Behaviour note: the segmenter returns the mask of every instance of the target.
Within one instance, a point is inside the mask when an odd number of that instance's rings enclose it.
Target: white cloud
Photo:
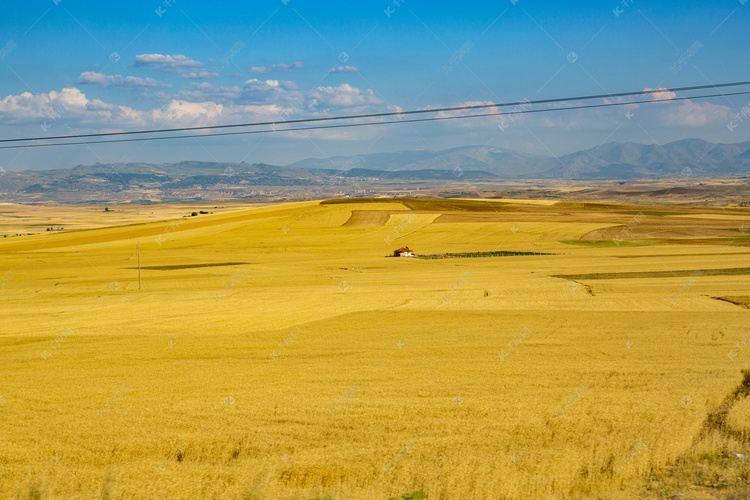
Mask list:
[[[71,127],[77,130],[97,131],[107,129],[125,130],[135,128],[147,128],[195,126],[261,121],[282,123],[291,119],[330,116],[340,113],[363,113],[389,111],[398,111],[397,107],[387,106],[369,89],[359,89],[346,84],[336,86],[318,87],[310,91],[302,91],[292,81],[250,79],[242,86],[216,86],[206,82],[195,82],[168,99],[166,104],[157,108],[139,109],[88,98],[80,89],[73,87],[41,94],[26,93],[8,96],[0,101],[0,123],[42,126],[46,132],[49,127]],[[354,140],[374,136],[378,131],[377,127],[346,130],[318,130],[303,133],[313,137],[329,140]],[[299,136],[301,132],[285,132],[286,136]]]
[[[298,89],[296,84],[292,81],[276,80],[267,80],[263,81],[256,79],[250,79],[245,82],[240,97],[240,101],[244,103],[260,103],[301,101],[304,100],[304,93]]]
[[[208,82],[196,82],[176,94],[176,98],[194,102],[217,101],[227,104],[248,105],[259,105],[274,104],[287,108],[294,108],[296,115],[309,114],[318,114],[341,108],[348,108],[352,112],[366,108],[370,110],[384,110],[383,102],[375,96],[373,90],[355,88],[348,84],[336,86],[321,86],[308,91],[300,90],[294,81],[273,79],[263,80],[253,78],[244,82],[243,86],[215,86]]]
[[[173,99],[162,107],[143,110],[108,103],[95,99],[90,99],[77,88],[66,88],[59,92],[55,91],[42,94],[25,93],[6,97],[0,101],[0,122],[17,124],[43,124],[60,126],[64,123],[71,126],[95,129],[133,127],[170,126],[195,126],[244,121],[272,121],[282,114],[285,108],[277,104],[248,105],[234,104],[224,104],[210,101],[194,102],[181,99]]]
[[[238,100],[242,92],[242,88],[238,86],[216,86],[208,82],[193,82],[188,88],[184,89],[177,93],[176,97],[180,99],[191,101],[211,101],[232,102]]]
[[[629,123],[652,124],[673,128],[712,126],[724,126],[731,120],[733,113],[729,107],[708,102],[699,102],[691,100],[673,101],[678,95],[664,89],[657,89],[666,91],[639,97],[640,103],[632,102],[631,98],[619,98],[615,100],[602,99],[603,104],[622,104],[624,105],[594,109],[564,110],[577,104],[565,103],[552,104],[550,108],[560,111],[528,114],[524,111],[543,109],[538,106],[520,104],[501,108],[491,107],[471,110],[444,112],[436,113],[436,117],[445,117],[498,112],[506,113],[501,116],[441,121],[444,128],[473,129],[478,130],[488,127],[498,128],[503,131],[518,126],[535,130],[539,128],[584,132],[605,129],[613,129]],[[473,101],[466,101],[451,106],[487,105],[493,102]],[[652,100],[669,102],[651,104],[644,104]],[[429,106],[421,109],[433,109],[437,106]]]
[[[451,111],[441,111],[436,114],[437,117],[444,117],[459,116],[472,115],[482,113],[498,112],[499,111],[511,113],[514,111],[510,108],[504,108],[501,110],[496,107],[489,107],[485,108]],[[495,104],[491,101],[466,101],[446,107],[461,107],[484,106]],[[443,107],[441,106],[429,106],[419,109],[433,109]]]
[[[134,66],[148,66],[165,71],[168,71],[174,68],[197,67],[203,66],[203,64],[188,57],[183,55],[142,54],[136,56]]]
[[[733,115],[731,108],[706,102],[696,102],[688,99],[674,102],[641,107],[638,103],[626,108],[631,109],[638,109],[642,112],[648,109],[659,123],[666,126],[683,127],[697,127],[715,124],[723,125],[729,121]],[[644,100],[659,101],[671,101],[678,97],[676,93],[660,87],[658,92],[651,94]],[[644,88],[644,92],[655,90],[650,88]]]
[[[250,68],[250,72],[255,73],[264,74],[274,72],[290,72],[298,70],[303,68],[304,64],[298,61],[290,64],[274,64],[270,66],[257,66]]]
[[[677,97],[677,94],[662,87],[655,89],[647,87],[643,88],[644,95],[620,97],[614,100],[606,98],[601,99],[603,104],[621,104],[628,103],[624,108],[629,110],[638,109],[640,105],[640,103],[654,101],[668,101]],[[568,107],[567,102],[553,105],[554,108],[563,107]]]
[[[148,123],[144,118],[143,113],[126,106],[113,105],[97,99],[88,99],[85,94],[76,88],[64,88],[59,92],[55,91],[39,94],[24,93],[5,97],[0,103],[0,118],[3,122],[17,124],[38,122],[45,130],[55,123],[62,122],[75,125],[99,128],[103,127],[128,125],[133,126],[141,126]]]
[[[296,84],[292,81],[276,80],[267,80],[263,81],[253,78],[245,82],[245,87],[260,90],[267,90],[282,89],[293,90],[297,88]]]
[[[440,122],[446,127],[452,127],[465,129],[493,127],[493,129],[502,128],[506,128],[511,125],[519,123],[523,121],[524,115],[517,112],[528,108],[522,105],[514,107],[498,108],[493,106],[484,108],[452,111],[443,111],[439,112],[434,115],[424,115],[425,117],[430,116],[434,116],[438,118],[443,118],[500,112],[507,113],[509,115],[466,119],[446,120]],[[464,101],[464,102],[445,107],[460,107],[485,106],[495,104],[491,101]],[[434,109],[444,106],[428,106],[420,109]]]
[[[372,89],[361,89],[353,87],[348,84],[343,84],[338,86],[318,87],[312,90],[309,94],[314,106],[321,105],[329,107],[352,107],[370,105],[378,105],[383,104],[381,100],[375,96]]]
[[[328,72],[330,73],[348,73],[359,72],[358,68],[348,65],[346,66],[340,66],[333,68]]]
[[[646,87],[642,90],[652,92],[649,96],[651,96],[651,100],[669,100],[674,99],[677,95],[673,92],[669,91],[668,89],[662,88],[654,89]]]
[[[192,59],[184,55],[141,54],[136,56],[135,61],[133,65],[137,67],[146,67],[158,71],[178,74],[179,76],[189,79],[207,78],[214,77],[218,75],[215,71],[205,69],[203,63]]]
[[[181,100],[173,100],[163,107],[150,110],[142,113],[145,120],[155,125],[176,126],[193,126],[214,125],[224,123],[231,123],[261,121],[273,121],[282,111],[282,107],[274,104],[260,105],[252,105],[222,104],[210,101],[202,102],[192,102]]]
[[[171,85],[152,78],[141,78],[132,76],[112,75],[107,75],[95,72],[83,72],[78,79],[76,83],[96,85],[102,87],[124,87],[135,88],[158,87],[168,87]]]
[[[663,124],[669,126],[700,127],[715,124],[723,125],[729,122],[734,115],[731,108],[706,102],[699,103],[688,100],[677,106],[664,105],[669,107],[661,113]]]

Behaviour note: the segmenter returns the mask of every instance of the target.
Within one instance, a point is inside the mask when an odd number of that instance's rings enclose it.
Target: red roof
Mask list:
[[[402,253],[413,252],[407,247],[403,247],[393,252],[396,253]]]

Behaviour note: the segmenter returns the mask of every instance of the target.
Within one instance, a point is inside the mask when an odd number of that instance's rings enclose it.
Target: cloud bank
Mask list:
[[[95,72],[83,72],[78,79],[76,83],[94,85],[105,88],[110,87],[140,88],[157,87],[171,87],[167,83],[151,78],[143,78],[131,76],[113,75],[107,75]]]
[[[217,72],[205,69],[203,63],[192,59],[184,55],[179,54],[175,55],[151,54],[141,54],[136,56],[133,66],[137,67],[148,68],[157,71],[177,74],[183,78],[190,79],[209,78],[218,76]]]
[[[250,68],[250,72],[254,73],[263,74],[274,72],[290,72],[298,70],[303,68],[304,64],[298,61],[290,64],[274,64],[270,66],[255,66]]]

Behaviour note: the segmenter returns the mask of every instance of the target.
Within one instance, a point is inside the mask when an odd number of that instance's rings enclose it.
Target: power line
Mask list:
[[[515,115],[597,108],[632,105],[663,103],[694,99],[702,99],[716,97],[723,97],[750,94],[750,90],[740,92],[678,97],[669,99],[649,100],[630,102],[604,103],[558,108],[548,108],[533,110],[523,110],[465,115],[442,117],[432,117],[402,120],[393,120],[373,122],[339,124],[264,130],[256,130],[194,135],[161,136],[146,138],[114,139],[107,140],[67,142],[48,144],[35,144],[0,146],[1,149],[31,148],[76,145],[90,145],[112,143],[183,139],[190,138],[200,138],[241,135],[286,132],[369,126],[408,123],[438,121],[484,117]]]
[[[150,134],[246,127],[285,124],[293,124],[371,118],[375,118],[455,111],[460,111],[540,104],[550,104],[563,102],[645,95],[721,88],[750,85],[750,81],[742,81],[725,83],[674,88],[670,89],[656,89],[627,92],[547,99],[528,101],[528,100],[512,102],[450,107],[427,109],[339,116],[329,117],[242,123],[206,126],[143,130],[131,131],[35,137],[8,139],[0,139],[0,143],[85,138],[142,134]],[[733,94],[719,94],[723,95],[735,95]]]

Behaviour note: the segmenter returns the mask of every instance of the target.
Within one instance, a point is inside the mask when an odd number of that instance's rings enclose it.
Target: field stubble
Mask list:
[[[630,228],[634,207],[485,202],[478,200],[343,201],[258,208],[186,219],[175,227],[168,222],[12,239],[0,245],[4,323],[0,327],[0,435],[0,494],[13,498],[126,498],[130,497],[219,498],[387,498],[422,489],[431,498],[501,498],[652,497],[694,491],[710,498],[747,491],[747,463],[730,453],[748,454],[747,398],[726,401],[741,382],[750,347],[746,308],[712,298],[750,296],[745,274],[699,270],[746,268],[746,253],[723,241],[705,244],[673,244],[663,238],[641,247],[619,246],[619,241],[657,238]],[[422,254],[507,251],[552,254],[434,260],[386,258],[395,247],[407,246]],[[592,231],[610,231],[612,246],[569,246]],[[135,245],[141,244],[143,290],[138,290]],[[681,225],[712,209],[670,209],[685,212]],[[705,426],[726,405],[722,428]]]

